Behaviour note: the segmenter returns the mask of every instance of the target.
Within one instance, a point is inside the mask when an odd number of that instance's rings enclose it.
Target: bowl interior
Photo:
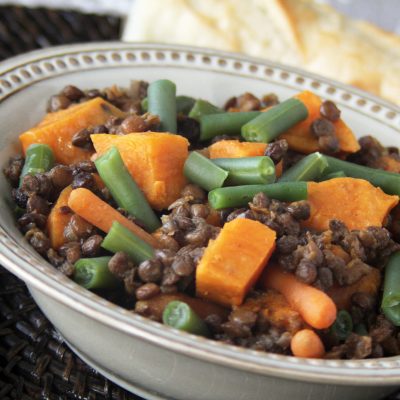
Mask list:
[[[199,49],[144,44],[129,45],[119,43],[99,44],[62,47],[33,53],[10,60],[0,67],[0,154],[2,166],[6,164],[9,157],[19,151],[18,134],[36,124],[44,115],[48,98],[70,83],[84,89],[101,88],[112,85],[127,86],[131,80],[140,79],[151,81],[164,78],[176,81],[178,93],[206,99],[221,105],[232,96],[252,91],[257,97],[272,91],[284,99],[302,90],[311,90],[323,97],[334,100],[341,108],[344,121],[353,129],[357,136],[374,135],[386,145],[400,145],[400,110],[393,105],[362,92],[304,72],[264,61]],[[255,368],[264,373],[272,366],[279,369],[298,370],[300,365],[304,374],[308,371],[323,373],[350,363],[334,361],[297,360],[291,357],[262,354],[215,343],[188,335],[174,332],[119,308],[81,288],[66,278],[47,263],[26,243],[16,227],[11,211],[9,187],[2,173],[0,179],[0,206],[3,211],[0,215],[0,262],[13,272],[38,289],[75,308],[78,301],[84,312],[96,310],[95,316],[132,334],[147,333],[147,340],[165,340],[165,346],[176,346],[176,351],[192,351],[195,356],[212,358],[213,354],[220,356],[218,362],[245,361],[248,368]],[[363,369],[377,374],[380,368],[393,369],[399,368],[400,362],[397,358],[352,362],[351,374],[368,375]]]

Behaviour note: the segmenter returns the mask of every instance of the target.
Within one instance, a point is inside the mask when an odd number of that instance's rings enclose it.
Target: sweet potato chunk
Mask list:
[[[240,305],[248,291],[259,277],[275,248],[276,232],[257,221],[239,218],[225,224],[217,238],[210,241],[196,271],[196,295],[223,305]]]
[[[188,156],[188,149],[189,143],[184,137],[174,134],[154,132],[145,132],[141,133],[132,133],[125,135],[118,135],[98,134],[90,135],[98,156],[107,151],[112,145],[117,147],[126,166],[134,180],[143,191],[152,207],[159,210],[166,208],[174,201],[179,198],[181,191],[186,184],[186,180],[183,173],[183,166],[185,161]]]
[[[321,231],[328,230],[330,219],[337,219],[345,223],[349,230],[357,229],[361,230],[371,226],[381,226],[391,209],[397,205],[399,197],[395,195],[387,195],[379,188],[375,187],[365,180],[345,177],[333,179],[318,183],[312,182],[308,182],[308,200],[311,206],[311,216],[303,225]]]
[[[321,290],[300,281],[293,274],[284,272],[281,268],[270,264],[265,270],[260,280],[261,287],[275,290],[281,293],[292,307],[300,314],[306,323],[315,328],[320,329],[324,329],[330,327],[335,320],[337,315],[337,311],[336,306],[330,297]]]
[[[336,305],[338,309],[345,309],[349,310],[351,305],[351,298],[354,293],[361,292],[366,293],[372,295],[377,295],[380,285],[381,281],[381,274],[379,270],[375,268],[371,268],[369,273],[365,275],[357,282],[351,285],[342,287],[338,286],[334,286],[329,289],[327,293],[332,299]]]
[[[181,301],[186,303],[203,319],[210,315],[215,314],[221,317],[222,320],[226,320],[230,309],[228,309],[201,299],[191,297],[181,293],[174,294],[161,294],[148,300],[137,301],[135,307],[135,312],[144,316],[149,317],[157,321],[161,321],[163,312],[166,306],[172,301]]]
[[[386,155],[387,156],[382,156],[380,160],[384,170],[397,173],[400,173],[400,160],[396,158]]]
[[[209,146],[209,156],[211,159],[218,158],[234,158],[249,157],[260,156],[264,155],[267,144],[263,143],[247,142],[241,142],[237,140],[221,140]]]
[[[237,140],[222,140],[215,143],[208,147],[208,155],[210,159],[219,158],[235,158],[250,157],[263,156],[266,150],[267,144],[263,143],[249,142],[241,142]],[[281,160],[276,166],[276,175],[278,179],[282,174],[283,164]]]
[[[255,312],[261,312],[263,316],[268,322],[277,327],[288,331],[292,334],[303,328],[305,324],[300,314],[291,307],[283,295],[275,290],[267,289],[266,291],[259,294],[257,296],[249,298],[238,308]]]
[[[58,111],[50,112],[47,113],[43,118],[36,126],[37,127],[41,127],[50,123],[52,123],[58,120],[63,118],[68,115],[74,112],[79,108],[83,106],[83,103],[79,104],[80,103],[76,104],[71,104],[67,109],[63,109]]]
[[[80,148],[72,145],[72,138],[75,133],[82,129],[90,126],[102,124],[112,115],[122,118],[125,114],[108,102],[101,98],[96,98],[68,109],[56,112],[55,115],[48,114],[42,122],[37,126],[21,134],[20,139],[24,152],[32,143],[43,143],[48,145],[52,148],[57,162],[65,164],[70,164],[90,159],[92,152]]]
[[[309,91],[304,91],[294,96],[294,97],[302,101],[308,110],[308,118],[298,123],[281,135],[279,138],[286,139],[289,145],[290,149],[303,153],[308,154],[313,152],[320,151],[318,143],[318,139],[311,134],[310,128],[313,121],[318,118],[321,118],[320,109],[323,101],[316,95]],[[360,147],[356,138],[350,128],[344,123],[342,119],[340,119],[333,123],[339,143],[340,151],[343,153],[353,153],[359,150]]]
[[[67,185],[60,194],[56,203],[52,209],[48,217],[47,224],[47,229],[49,237],[51,243],[51,247],[57,249],[63,245],[65,241],[64,236],[64,229],[68,224],[73,214],[72,212],[66,214],[63,210],[63,207],[68,207],[68,200],[72,191],[72,187]]]

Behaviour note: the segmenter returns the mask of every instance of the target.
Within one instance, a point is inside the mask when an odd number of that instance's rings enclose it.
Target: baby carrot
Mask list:
[[[265,288],[271,288],[276,290],[283,294],[289,303],[303,318],[309,325],[317,329],[324,329],[330,327],[336,319],[337,309],[332,299],[322,291],[311,286],[298,281],[294,275],[281,271],[278,267],[268,266],[262,278],[262,283]]]
[[[325,349],[323,344],[320,338],[313,330],[307,329],[302,329],[295,334],[292,338],[290,344],[291,350],[294,356],[306,358],[322,358],[325,353]]]
[[[77,214],[101,230],[107,233],[115,220],[128,229],[133,233],[154,247],[159,247],[159,245],[155,238],[149,234],[137,225],[125,217],[112,207],[89,190],[84,188],[73,189],[68,200],[68,206]]]

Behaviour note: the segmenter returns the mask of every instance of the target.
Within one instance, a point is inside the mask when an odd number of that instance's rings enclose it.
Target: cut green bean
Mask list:
[[[353,323],[351,315],[345,310],[340,310],[337,314],[336,320],[330,328],[330,332],[339,339],[343,341],[347,339],[347,338],[353,330]]]
[[[307,198],[307,182],[283,182],[281,183],[275,183],[267,185],[251,185],[230,187],[218,188],[209,192],[208,199],[210,206],[214,209],[219,209],[246,206],[253,198],[256,194],[261,192],[265,194],[270,198],[288,202],[308,199]]]
[[[181,95],[176,97],[176,109],[178,114],[181,113],[187,116],[192,109],[196,101],[197,100],[192,97]]]
[[[392,172],[385,171],[364,166],[345,161],[329,156],[324,156],[328,162],[328,167],[325,173],[337,172],[338,171],[343,171],[347,176],[366,180],[375,186],[379,187],[388,194],[399,195],[400,197],[400,174]]]
[[[20,185],[24,176],[28,175],[32,175],[45,172],[52,168],[54,164],[54,157],[52,149],[48,145],[44,144],[31,144],[26,151],[26,156],[25,161],[20,177]]]
[[[262,113],[258,111],[250,111],[248,112],[228,112],[205,115],[200,118],[200,140],[204,141],[209,140],[219,135],[228,135],[232,136],[236,135],[240,135],[242,126]]]
[[[361,336],[368,336],[369,334],[369,333],[365,324],[361,323],[355,325],[354,330],[355,333]]]
[[[275,166],[272,160],[266,156],[258,156],[256,157],[228,158],[223,158],[213,159],[212,162],[228,172],[229,174],[223,185],[229,186],[273,183],[275,180]]]
[[[167,132],[176,133],[177,131],[176,93],[176,85],[172,82],[168,80],[158,80],[151,83],[148,88],[148,110],[151,114],[160,116],[160,131]]]
[[[24,209],[18,206],[15,206],[13,212],[14,210],[14,214],[17,219],[18,219],[23,216],[26,212],[26,209]]]
[[[179,95],[181,96],[176,96],[176,110],[177,114],[181,113],[185,115],[189,115],[188,114],[193,107],[195,103],[196,100],[192,97],[187,96],[183,95]],[[148,98],[146,97],[141,101],[141,105],[142,111],[144,113],[148,111]]]
[[[96,159],[95,164],[98,172],[103,181],[118,205],[143,223],[144,227],[151,232],[157,229],[160,225],[160,221],[150,206],[145,196],[131,176],[124,164],[120,154],[116,147],[112,147],[104,154],[100,157]]]
[[[305,105],[299,99],[291,98],[277,105],[262,113],[258,116],[244,125],[243,126],[241,131],[243,136],[247,141],[251,141],[268,143],[274,139],[282,133],[286,131],[297,123],[307,118],[308,116],[308,111]]]
[[[210,333],[205,323],[193,310],[189,305],[183,302],[179,301],[172,301],[168,303],[163,312],[162,319],[164,324],[172,327],[186,332],[203,336],[209,336]]]
[[[224,110],[214,105],[207,101],[201,99],[197,99],[194,104],[188,115],[189,117],[199,121],[202,116],[211,114],[220,113],[224,113]]]
[[[387,265],[385,269],[384,286],[381,307],[386,317],[396,326],[400,326],[400,251],[392,254]]]
[[[184,165],[184,174],[188,180],[198,185],[204,189],[208,191],[213,189],[222,187],[229,174],[228,172],[218,166],[209,159],[194,150],[189,156],[186,161]]]
[[[325,172],[328,166],[328,162],[321,153],[317,152],[312,153],[305,157],[283,173],[278,182],[311,181],[318,180]]]
[[[143,113],[149,112],[148,111],[148,97],[146,97],[141,100],[141,109]]]
[[[347,177],[345,173],[342,171],[338,171],[336,172],[332,172],[322,176],[319,180],[320,181],[326,181],[331,179]]]
[[[132,260],[138,264],[148,259],[152,258],[154,254],[154,250],[151,246],[118,222],[114,221],[111,228],[101,244],[102,247],[107,250],[114,253],[121,251],[126,253]]]
[[[74,268],[73,280],[80,285],[88,289],[112,288],[118,285],[118,281],[113,274],[109,270],[108,263],[112,257],[98,257],[96,258],[84,258],[80,259],[75,263]]]

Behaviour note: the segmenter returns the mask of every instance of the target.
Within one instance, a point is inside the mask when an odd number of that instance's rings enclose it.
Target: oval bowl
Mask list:
[[[9,186],[1,174],[0,257],[1,264],[25,281],[37,303],[71,346],[83,359],[111,379],[129,390],[149,399],[216,400],[236,399],[269,400],[290,398],[303,399],[377,399],[400,385],[400,357],[353,361],[304,359],[258,352],[231,346],[177,331],[133,314],[128,310],[120,308],[75,284],[42,259],[26,242],[16,227],[10,208]],[[47,98],[67,84],[73,84],[83,88],[103,87],[114,84],[127,86],[131,79],[153,80],[163,78],[171,79],[177,83],[178,93],[204,98],[221,105],[228,97],[248,91],[259,95],[273,91],[282,98],[286,98],[301,90],[312,90],[324,98],[333,100],[340,106],[344,119],[359,136],[373,134],[387,145],[400,145],[400,108],[361,91],[303,71],[263,60],[198,48],[152,44],[128,44],[116,42],[56,47],[30,53],[3,62],[0,67],[0,119],[1,123],[0,152],[3,165],[19,150],[17,135],[37,123],[44,114]]]

